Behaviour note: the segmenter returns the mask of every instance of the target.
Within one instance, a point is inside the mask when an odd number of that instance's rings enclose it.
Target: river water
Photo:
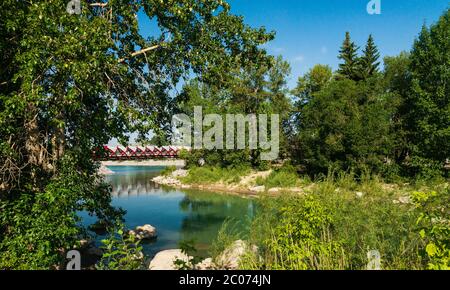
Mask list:
[[[158,237],[154,242],[143,243],[144,253],[150,257],[162,250],[179,248],[179,241],[193,240],[199,255],[207,256],[209,247],[225,220],[230,219],[236,231],[245,237],[250,223],[255,213],[255,204],[253,200],[240,197],[216,193],[210,193],[192,190],[178,190],[160,186],[150,180],[159,174],[163,167],[114,167],[108,167],[116,173],[107,177],[107,181],[112,185],[112,204],[117,207],[121,207],[127,212],[125,216],[125,225],[131,229],[141,225],[150,224],[157,228]],[[87,224],[95,223],[96,218],[82,214],[83,222]],[[97,235],[97,241],[104,237]]]

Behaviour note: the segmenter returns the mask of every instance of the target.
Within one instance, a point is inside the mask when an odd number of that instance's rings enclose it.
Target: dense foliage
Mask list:
[[[268,269],[359,269],[365,268],[367,248],[382,251],[384,268],[419,269],[449,269],[448,189],[414,193],[414,209],[396,206],[375,181],[368,172],[393,180],[397,178],[429,179],[448,175],[450,152],[450,9],[446,10],[437,23],[422,29],[410,52],[385,58],[383,68],[374,38],[370,35],[361,53],[347,31],[338,58],[342,61],[337,72],[325,65],[317,65],[298,79],[298,86],[290,92],[286,86],[291,66],[280,57],[269,56],[260,46],[274,38],[274,33],[248,27],[241,17],[230,14],[230,5],[224,0],[112,0],[101,2],[81,0],[81,14],[69,14],[66,10],[68,0],[28,1],[2,0],[0,6],[0,185],[0,269],[39,269],[60,268],[64,263],[64,254],[68,249],[77,248],[87,233],[77,213],[83,211],[95,216],[104,224],[115,224],[122,219],[124,212],[110,205],[110,189],[98,172],[98,166],[91,153],[115,137],[126,145],[129,132],[136,132],[139,140],[146,140],[153,131],[156,145],[167,144],[170,137],[171,115],[182,112],[192,117],[194,106],[202,106],[204,114],[279,114],[282,128],[279,159],[290,159],[295,166],[282,167],[256,182],[268,188],[298,186],[298,171],[316,178],[328,176],[311,197],[287,196],[261,204],[262,212],[254,227],[253,238],[261,249],[262,257],[249,257],[246,263],[249,268]],[[236,182],[253,168],[266,169],[272,164],[260,160],[261,149],[220,151],[207,149],[183,153],[192,169],[184,183]],[[141,248],[120,233],[104,241],[106,252],[98,269],[133,269],[142,267]],[[154,25],[153,35],[144,35],[138,22],[143,19]],[[362,186],[369,199],[355,200],[354,191]],[[169,168],[164,174],[170,174],[175,168]]]
[[[345,170],[353,169],[360,172],[364,169],[383,174],[389,179],[393,176],[420,177],[430,177],[447,174],[444,167],[450,155],[448,151],[449,139],[449,97],[450,93],[448,89],[450,57],[449,50],[450,10],[447,10],[436,24],[423,28],[410,53],[403,53],[398,56],[385,58],[383,72],[379,71],[379,52],[371,35],[362,54],[358,56],[358,48],[347,32],[339,57],[342,61],[338,71],[334,74],[324,66],[318,65],[313,68],[303,77],[299,78],[298,85],[294,92],[297,99],[297,112],[293,114],[296,120],[297,132],[293,137],[296,148],[293,160],[307,168],[309,174],[326,173],[330,167]]]
[[[2,56],[0,68],[0,216],[0,268],[48,268],[63,262],[63,252],[71,247],[84,233],[75,212],[84,210],[105,221],[120,218],[120,212],[111,208],[108,188],[97,174],[97,167],[90,152],[117,137],[126,144],[127,133],[137,131],[142,139],[152,130],[158,134],[168,128],[173,100],[170,93],[182,79],[194,75],[207,84],[212,82],[219,87],[225,86],[235,70],[244,64],[265,62],[266,52],[258,47],[274,37],[263,29],[254,29],[244,24],[242,17],[231,15],[229,4],[221,0],[138,1],[116,0],[100,3],[81,1],[81,14],[69,14],[66,10],[68,0],[30,1],[5,0],[0,3],[0,52]],[[140,19],[154,23],[156,28],[152,35],[142,35],[138,20],[137,13],[143,15]]]

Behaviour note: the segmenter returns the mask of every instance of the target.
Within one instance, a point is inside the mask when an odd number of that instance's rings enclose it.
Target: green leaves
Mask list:
[[[450,90],[448,84],[450,80],[450,74],[449,70],[450,64],[450,41],[448,32],[450,28],[450,9],[446,10],[437,23],[428,28],[424,26],[412,49],[409,70],[411,81],[411,86],[404,96],[405,100],[402,108],[404,120],[404,127],[407,129],[410,153],[422,161],[412,168],[416,174],[429,175],[433,174],[428,168],[435,167],[433,163],[438,163],[440,168],[434,169],[434,174],[442,172],[443,161],[450,156],[450,146],[448,140],[450,140],[450,124],[448,116],[450,116]]]
[[[66,11],[67,0],[58,0],[33,2],[5,0],[0,3],[0,55],[0,164],[4,165],[0,174],[0,203],[5,210],[1,212],[0,237],[0,250],[10,253],[1,257],[0,268],[49,268],[61,261],[60,249],[67,249],[81,230],[75,213],[79,210],[86,210],[99,218],[113,221],[121,215],[121,211],[113,209],[110,205],[109,187],[100,181],[91,154],[92,150],[107,143],[114,137],[126,142],[128,133],[136,131],[144,138],[152,131],[163,132],[169,129],[174,106],[172,93],[182,79],[195,75],[206,83],[213,83],[220,87],[226,86],[234,71],[240,69],[243,63],[265,61],[267,57],[260,45],[273,38],[273,33],[267,33],[264,28],[254,29],[245,24],[242,18],[231,14],[229,4],[221,0],[134,1],[128,0],[111,0],[103,7],[93,7],[83,0],[81,15],[69,15]],[[139,21],[149,21],[157,26],[152,35],[142,35]],[[119,267],[123,261],[118,257],[110,267]],[[114,251],[114,257],[121,253]]]
[[[425,252],[427,257],[428,267],[431,270],[450,270],[450,219],[449,221],[450,211],[449,205],[450,199],[450,191],[448,188],[439,191],[425,192],[414,192],[412,196],[416,209],[420,214],[417,223],[420,229],[419,234],[422,239],[425,243]]]

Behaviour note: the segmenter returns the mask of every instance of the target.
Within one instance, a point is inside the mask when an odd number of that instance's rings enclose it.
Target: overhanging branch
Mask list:
[[[132,53],[129,57],[134,57],[145,53],[156,49],[160,47],[160,45],[154,45],[156,46],[149,47]],[[121,58],[123,59],[119,59],[119,63],[121,63],[125,61],[125,58]]]

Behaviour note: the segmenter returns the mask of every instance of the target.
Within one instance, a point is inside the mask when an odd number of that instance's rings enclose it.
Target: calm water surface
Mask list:
[[[139,225],[150,224],[156,227],[158,232],[158,237],[156,241],[143,244],[145,254],[151,256],[162,250],[177,248],[180,241],[193,239],[200,254],[206,256],[208,248],[225,220],[230,217],[236,224],[236,230],[245,235],[249,224],[255,213],[255,204],[253,200],[239,197],[216,193],[211,193],[189,190],[178,190],[160,186],[150,181],[164,168],[160,167],[111,167],[115,174],[107,177],[107,181],[112,185],[112,202],[114,206],[122,208],[127,211],[125,218],[125,223],[128,228],[134,228]],[[85,224],[95,223],[96,218],[82,215]],[[98,240],[103,237],[97,236]]]

